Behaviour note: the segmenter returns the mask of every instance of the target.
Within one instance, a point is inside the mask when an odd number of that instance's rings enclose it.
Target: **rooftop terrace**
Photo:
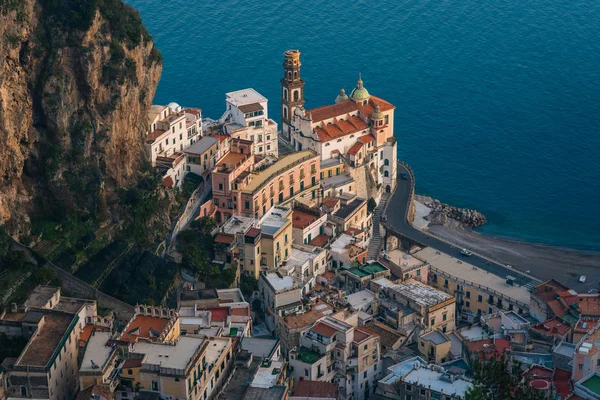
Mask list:
[[[298,360],[308,364],[312,364],[324,357],[324,356],[308,348],[304,347],[300,347],[296,349],[295,353]]]
[[[109,332],[95,332],[90,337],[86,347],[84,357],[80,367],[80,371],[91,372],[102,372],[102,369],[112,353],[117,350],[107,345],[107,342],[111,336]]]
[[[144,341],[137,342],[134,346],[134,352],[146,355],[142,364],[156,365],[164,368],[171,368],[181,370],[185,370],[197,350],[203,343],[205,339],[185,336],[181,336],[174,344],[151,343]]]
[[[413,279],[410,279],[393,286],[388,289],[395,292],[409,300],[413,301],[422,306],[434,306],[445,301],[454,298],[446,293]]]

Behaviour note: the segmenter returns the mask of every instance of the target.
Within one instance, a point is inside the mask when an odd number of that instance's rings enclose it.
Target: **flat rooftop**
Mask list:
[[[243,396],[242,400],[280,400],[284,399],[288,390],[287,386],[282,385],[278,385],[270,388],[261,388],[249,386],[245,392]]]
[[[410,300],[414,301],[418,304],[424,306],[433,306],[445,301],[454,298],[446,293],[413,279],[410,279],[388,288]]]
[[[319,253],[305,251],[294,247],[293,246],[291,256],[286,261],[286,265],[279,268],[288,271],[293,271],[295,268],[299,273],[303,266],[311,260],[314,259],[316,254]]]
[[[411,255],[400,250],[393,250],[387,254],[392,262],[400,267],[404,270],[423,265],[425,263],[421,260]]]
[[[293,227],[297,229],[305,229],[321,217],[314,214],[299,210],[294,210],[292,215],[292,219]]]
[[[206,362],[210,364],[216,362],[227,347],[231,341],[222,339],[218,340],[214,339],[209,341],[208,346],[205,353],[206,355]]]
[[[92,304],[95,302],[92,300],[80,299],[61,296],[60,301],[53,309],[75,314],[79,312],[84,305],[88,304]]]
[[[600,395],[600,376],[596,374],[594,374],[588,378],[579,382],[578,383],[589,390],[598,395]]]
[[[245,300],[239,288],[234,288],[232,289],[218,289],[217,292],[220,303],[235,303],[244,302]]]
[[[257,371],[251,384],[252,387],[269,388],[276,386],[277,381],[282,371],[284,366],[284,362],[280,361],[264,361],[259,367]]]
[[[247,88],[240,90],[226,93],[226,101],[238,107],[242,105],[260,102],[265,102],[268,100],[253,88]]]
[[[331,168],[329,167],[339,166],[343,166],[343,162],[340,159],[336,158],[331,158],[329,159],[320,161],[320,169]]]
[[[335,310],[333,306],[321,300],[319,303],[313,306],[312,310],[306,312],[302,314],[296,315],[288,315],[283,318],[285,325],[290,329],[294,329],[303,328],[314,324],[316,321],[325,316],[333,314]]]
[[[417,368],[408,373],[404,378],[404,382],[428,388],[439,393],[443,392],[444,394],[464,398],[467,391],[472,387],[472,383],[460,378],[455,379],[453,382],[442,378],[444,374],[443,373],[426,368]]]
[[[280,158],[275,163],[258,173],[253,175],[251,180],[247,186],[243,189],[241,191],[245,193],[252,193],[256,190],[263,184],[274,177],[279,175],[293,167],[309,159],[317,158],[318,156],[313,150],[305,150],[299,152],[293,153]]]
[[[489,339],[489,336],[485,330],[480,326],[472,326],[472,327],[461,329],[458,332],[465,340],[470,341]]]
[[[529,305],[530,299],[530,292],[526,287],[518,286],[511,286],[506,283],[506,277],[500,277],[481,269],[475,267],[467,262],[463,258],[459,260],[445,253],[436,254],[436,250],[427,246],[415,253],[415,256],[427,262],[432,266],[442,271],[447,274],[494,290],[501,293],[505,296],[525,304]],[[456,262],[461,261],[461,263]]]
[[[342,207],[336,212],[334,214],[337,218],[345,219],[353,214],[365,201],[364,199],[358,198],[352,201],[346,205]]]
[[[246,217],[238,215],[233,215],[219,230],[219,232],[231,235],[238,233],[245,233],[248,229],[252,227],[257,223],[256,219],[250,217]]]
[[[294,280],[292,276],[283,276],[279,274],[275,273],[268,273],[264,276],[265,278],[273,288],[277,292],[286,290],[290,290],[294,288],[294,284],[295,284]]]
[[[290,221],[290,216],[288,215],[292,209],[283,206],[275,205],[268,210],[266,214],[261,217],[259,224],[262,233],[273,236]]]
[[[405,375],[416,367],[420,365],[427,365],[427,362],[420,357],[416,356],[399,363],[391,366],[387,369],[390,374],[383,378],[384,383],[392,383]]]
[[[429,341],[437,345],[448,342],[450,340],[447,336],[440,332],[436,330],[428,333],[420,337],[424,340]]]
[[[350,304],[351,308],[355,310],[362,310],[368,307],[376,298],[375,294],[369,290],[364,290],[351,294],[346,297],[346,301]]]
[[[135,343],[134,348],[135,353],[145,354],[143,364],[158,365],[163,368],[170,368],[184,370],[189,364],[197,349],[201,346],[205,339],[186,336],[181,336],[175,344],[153,343],[142,341]]]
[[[31,293],[26,301],[24,305],[27,307],[32,307],[43,308],[48,302],[60,289],[56,287],[44,286],[36,286]]]
[[[38,329],[29,341],[27,346],[21,354],[16,364],[18,366],[46,366],[68,330],[71,324],[76,316],[73,314],[69,314],[61,312],[44,312],[44,323],[42,327]]]
[[[182,151],[187,154],[200,155],[204,154],[207,151],[215,144],[220,140],[214,137],[208,136],[203,137],[192,145]]]
[[[324,357],[326,357],[325,356],[306,347],[298,347],[296,350],[296,358],[302,362],[308,364],[312,364],[318,361]]]
[[[265,358],[269,357],[273,351],[279,341],[276,339],[261,338],[249,337],[243,337],[241,344],[242,349],[246,350],[253,354],[254,357]]]
[[[322,185],[325,190],[342,186],[352,183],[355,180],[350,176],[345,174],[341,174],[325,178],[325,179],[321,180]]]
[[[97,372],[101,373],[103,366],[107,362],[111,355],[116,349],[110,346],[107,346],[107,342],[110,338],[110,332],[102,332],[96,331],[90,337],[87,343],[83,360],[80,367],[80,371],[91,372]]]

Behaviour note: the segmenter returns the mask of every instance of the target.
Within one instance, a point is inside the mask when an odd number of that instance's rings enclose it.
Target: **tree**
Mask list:
[[[527,400],[541,400],[545,398],[544,392],[536,390],[530,387],[528,381],[522,379],[520,373],[512,374],[509,371],[509,367],[507,359],[504,356],[498,360],[494,359],[481,363],[476,361],[474,368],[473,387],[465,394],[465,400],[508,400],[512,399]],[[520,372],[520,368],[515,369]]]
[[[250,298],[252,295],[254,291],[258,291],[258,282],[253,276],[244,274],[245,275],[242,275],[240,279],[240,283],[239,287],[245,297]]]
[[[368,202],[367,203],[367,209],[369,214],[373,213],[374,210],[377,206],[377,204],[374,198],[369,198]]]

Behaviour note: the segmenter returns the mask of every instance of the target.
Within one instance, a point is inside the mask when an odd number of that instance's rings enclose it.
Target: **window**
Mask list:
[[[416,276],[420,277],[421,275],[421,271],[419,268],[416,272]]]
[[[305,369],[304,371],[304,375],[307,376],[309,375],[308,370],[309,369]]]
[[[219,183],[218,188],[219,186],[219,190],[223,190],[223,184],[221,183]]]
[[[245,209],[249,209],[250,207],[250,203],[247,199],[245,202]]]
[[[431,326],[435,325],[435,318],[432,318],[430,322],[430,325],[433,325]]]
[[[449,280],[445,279],[444,286],[446,288],[448,288],[448,281]]]
[[[442,318],[444,322],[445,321],[447,320],[447,314],[443,314]]]
[[[364,350],[367,350],[368,349],[368,345],[366,343],[364,346]]]
[[[159,390],[158,387],[158,381],[154,381],[154,379],[151,384],[151,387],[153,391],[157,391]]]
[[[478,295],[478,299],[477,300],[478,302],[482,302],[482,295]]]
[[[466,291],[466,298],[470,299],[471,297],[470,291]]]
[[[410,391],[408,392],[412,391],[412,386],[410,385],[406,385],[406,391]]]
[[[383,151],[380,151],[380,159],[383,159],[384,156]]]
[[[467,308],[470,308],[470,303],[471,302],[467,301],[466,300],[465,305]]]
[[[363,378],[367,378],[367,372],[366,370],[363,374]]]
[[[425,389],[421,388],[420,391],[420,393],[423,397],[426,393]]]
[[[578,364],[578,370],[581,371],[583,370],[583,364]]]
[[[128,375],[132,375],[133,373],[134,372],[130,369],[128,369]]]
[[[21,386],[21,395],[23,396],[27,396],[27,388],[25,386]]]

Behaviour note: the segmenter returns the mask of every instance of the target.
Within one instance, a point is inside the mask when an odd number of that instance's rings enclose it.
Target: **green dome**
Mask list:
[[[369,93],[366,88],[364,88],[362,79],[361,78],[360,74],[359,73],[359,78],[357,82],[357,88],[353,89],[350,95],[350,98],[354,100],[366,100],[370,97]]]
[[[345,92],[346,91],[342,88],[340,91],[339,95],[337,96],[335,101],[336,103],[340,103],[348,100],[349,99]]]

